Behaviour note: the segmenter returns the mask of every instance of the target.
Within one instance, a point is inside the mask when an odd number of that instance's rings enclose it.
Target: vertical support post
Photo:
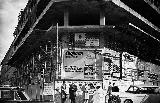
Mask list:
[[[64,12],[64,26],[68,26],[69,24],[69,14],[68,7],[65,7]]]
[[[97,54],[95,49],[95,69],[94,67],[95,71],[95,79],[96,81],[97,72],[96,74],[97,70],[96,60],[97,62],[96,54]]]
[[[33,67],[32,68],[34,71],[35,74],[35,68],[34,67],[35,63],[34,54],[31,55],[33,55],[32,60],[33,64],[32,65]]]
[[[53,65],[54,58],[53,55],[53,42],[51,42],[51,66],[52,70],[51,68],[51,73],[52,77],[51,75],[51,80],[53,84],[53,89],[52,94],[53,92],[52,96],[53,94],[53,100],[54,102],[55,89],[55,77],[54,79],[55,75],[55,69]]]
[[[44,66],[45,64],[45,68],[43,68],[43,76],[42,80],[43,78],[42,85],[43,85],[42,90],[42,100],[44,100],[44,81],[45,75],[44,77],[45,73],[46,64],[46,60]]]
[[[35,61],[34,54],[32,54],[33,56],[32,60],[33,64],[32,67],[33,65],[34,75],[38,75],[37,72],[34,67],[35,67]],[[37,81],[36,86],[37,87],[36,90],[36,99],[37,101],[38,90],[37,92],[38,84],[38,79],[35,81]],[[27,86],[27,88],[28,88],[28,87]]]
[[[57,58],[56,65],[56,69],[54,69],[53,74],[54,75],[53,82],[53,102],[55,98],[54,99],[55,93],[55,83],[56,75],[59,74],[55,72],[57,72],[59,68],[58,63],[59,65],[59,61],[58,58],[59,60],[58,56],[59,52],[58,53],[59,49],[59,41],[58,28],[58,24],[57,22],[56,28],[57,32],[56,30],[57,34],[57,37],[56,40],[57,38],[56,43],[57,48],[56,46],[57,49],[56,58],[57,56],[56,60]],[[52,65],[53,63],[53,44],[51,44],[52,47],[51,51],[52,49]]]
[[[121,50],[120,52],[120,62],[119,60],[120,64],[120,79],[122,79],[122,67],[123,69],[122,64],[122,56],[123,52]]]
[[[103,8],[101,8],[100,11],[100,25],[105,25],[105,13]]]
[[[54,67],[53,63],[54,59],[53,54],[53,43],[51,41],[51,69],[52,67],[51,72],[51,81],[54,81]]]
[[[95,71],[95,74],[94,75],[96,80],[97,72],[97,63],[96,65],[97,59],[97,54],[99,53],[96,48],[93,52],[95,55],[95,61],[94,61],[95,63],[94,67]]]
[[[58,64],[59,60],[58,62],[59,57],[58,59],[59,49],[59,38],[58,31],[59,33],[58,28],[58,22],[56,27],[57,29],[57,41],[56,39],[57,43],[56,42],[57,46],[57,56],[56,54],[57,58],[57,63],[56,64],[57,68],[56,70],[57,72],[59,68],[57,67],[59,67]]]

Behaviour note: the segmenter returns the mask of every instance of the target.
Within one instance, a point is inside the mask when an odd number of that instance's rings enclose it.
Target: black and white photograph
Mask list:
[[[0,103],[160,103],[160,0],[0,0]]]

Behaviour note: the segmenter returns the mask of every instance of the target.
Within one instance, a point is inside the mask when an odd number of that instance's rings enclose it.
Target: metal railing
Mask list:
[[[160,0],[143,0],[146,2],[154,9],[160,14]]]
[[[36,6],[39,0],[29,0],[25,8],[20,11],[18,18],[18,24],[16,28],[14,33],[13,34],[15,37],[19,35],[19,34],[23,29],[27,21],[28,23],[30,21],[31,22],[29,26],[31,26],[31,25],[36,19],[36,14],[35,16],[36,12]]]

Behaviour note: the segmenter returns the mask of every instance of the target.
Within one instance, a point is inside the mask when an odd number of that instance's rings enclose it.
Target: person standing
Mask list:
[[[61,103],[65,103],[67,97],[66,90],[66,85],[64,80],[61,87]]]
[[[110,97],[111,96],[112,88],[111,82],[109,82],[109,84],[108,88],[107,93],[109,96]]]
[[[93,101],[93,103],[105,103],[105,94],[104,90],[103,90],[101,85],[100,84],[96,86],[96,90],[93,95],[93,97],[91,101]]]
[[[84,95],[84,103],[88,103],[89,99],[89,88],[90,90],[89,84],[87,84],[89,85],[85,84]]]
[[[85,90],[86,82],[83,86],[82,84],[81,91],[82,89],[82,93],[83,103],[85,103]]]
[[[115,83],[113,83],[112,92],[119,92],[119,90],[118,86],[115,85]]]
[[[108,97],[108,103],[110,102],[111,98],[112,86],[110,81],[109,84],[107,91]]]
[[[73,82],[70,86],[69,91],[69,97],[71,101],[71,103],[75,103],[76,94],[77,88],[77,87]]]

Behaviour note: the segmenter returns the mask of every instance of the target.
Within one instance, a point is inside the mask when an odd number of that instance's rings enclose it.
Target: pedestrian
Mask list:
[[[118,86],[115,85],[115,83],[113,83],[112,92],[119,92],[119,90]]]
[[[108,97],[108,103],[110,102],[111,94],[112,90],[112,86],[110,81],[109,83],[107,91]]]
[[[76,94],[77,88],[77,87],[73,82],[70,86],[69,91],[69,97],[71,101],[71,103],[75,103]]]
[[[107,93],[110,97],[112,90],[112,86],[110,81],[109,84],[107,91]]]
[[[88,103],[89,99],[89,88],[90,90],[89,84],[85,84],[84,97],[84,103]]]
[[[93,97],[91,101],[93,101],[93,103],[105,103],[105,93],[103,89],[102,90],[102,85],[101,84],[97,84],[96,89],[96,90],[93,95]]]
[[[67,97],[66,90],[66,85],[64,80],[61,87],[61,103],[65,103]]]
[[[82,89],[82,93],[83,103],[85,103],[85,88],[86,82],[83,86],[82,84],[81,91]]]

